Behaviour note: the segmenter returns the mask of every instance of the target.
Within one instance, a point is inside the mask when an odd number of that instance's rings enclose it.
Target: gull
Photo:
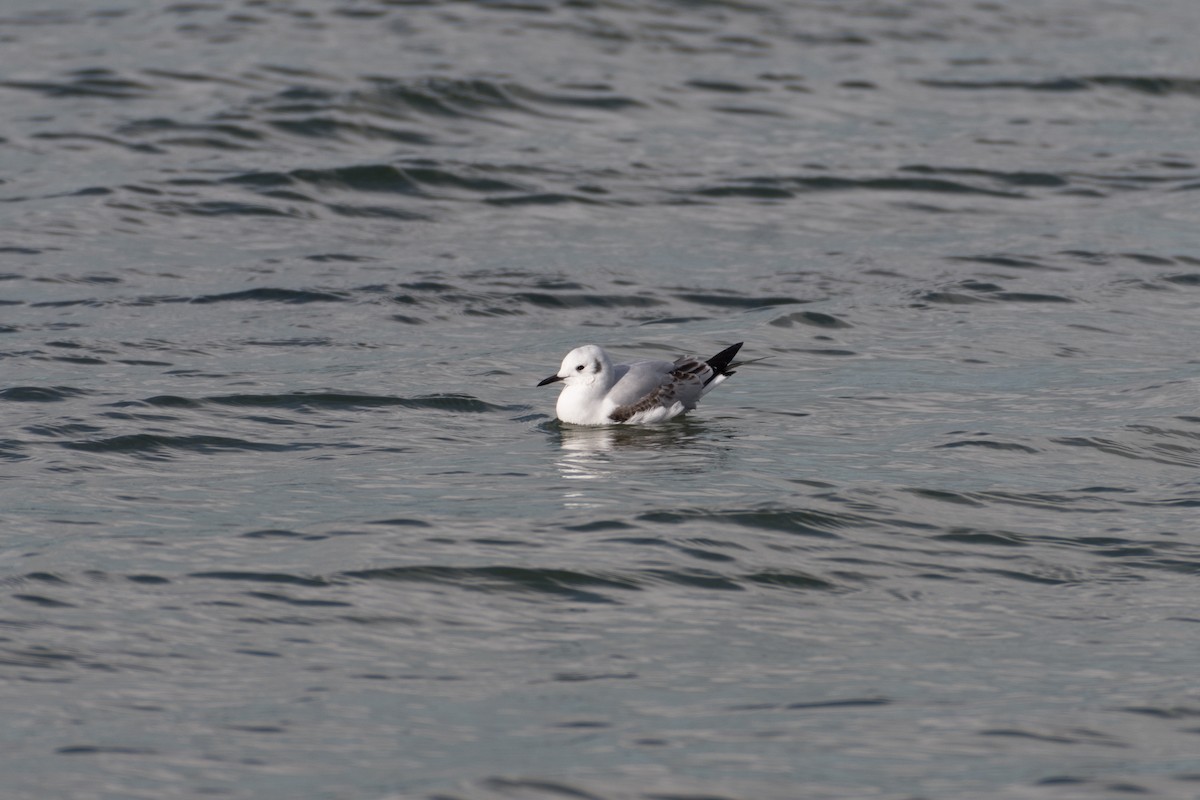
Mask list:
[[[706,360],[683,355],[673,362],[649,360],[613,365],[602,347],[590,344],[577,347],[566,355],[557,373],[539,382],[538,387],[560,382],[564,384],[556,405],[556,416],[564,422],[579,425],[646,424],[666,421],[696,407],[699,399],[734,373],[732,368],[748,362],[731,363],[743,343],[737,343]]]

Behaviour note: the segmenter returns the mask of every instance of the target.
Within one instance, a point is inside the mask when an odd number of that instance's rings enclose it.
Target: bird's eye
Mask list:
[[[584,365],[581,364],[576,367],[576,371],[581,371],[584,369]]]

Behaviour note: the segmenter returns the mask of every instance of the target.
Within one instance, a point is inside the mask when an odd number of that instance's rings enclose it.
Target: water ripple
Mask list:
[[[1012,90],[1042,92],[1078,92],[1091,90],[1114,89],[1152,96],[1179,95],[1189,97],[1200,97],[1200,79],[1183,77],[1103,75],[1096,75],[1038,80],[940,80],[928,79],[921,81],[924,85],[940,89],[979,91],[984,90]]]

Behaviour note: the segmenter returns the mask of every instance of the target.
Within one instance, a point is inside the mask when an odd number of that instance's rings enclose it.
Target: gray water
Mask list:
[[[1200,159],[1200,8],[1192,0],[1007,2],[551,2],[38,2],[22,0],[0,11],[0,581],[0,780],[3,798],[317,798],[759,800],[766,798],[1192,798],[1200,796],[1199,576],[1200,572]],[[534,388],[574,345],[594,341],[621,358],[709,355],[738,340],[753,359],[688,417],[655,428],[575,429],[553,420],[554,388]]]

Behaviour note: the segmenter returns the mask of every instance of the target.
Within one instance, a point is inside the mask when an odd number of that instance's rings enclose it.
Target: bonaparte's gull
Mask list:
[[[565,422],[579,425],[644,424],[665,421],[694,408],[701,397],[725,380],[739,364],[731,362],[743,343],[737,343],[706,360],[684,355],[673,362],[649,360],[613,365],[605,351],[597,345],[585,345],[572,350],[564,359],[557,373],[539,382],[538,387],[561,381],[564,385],[556,405],[557,418]]]

